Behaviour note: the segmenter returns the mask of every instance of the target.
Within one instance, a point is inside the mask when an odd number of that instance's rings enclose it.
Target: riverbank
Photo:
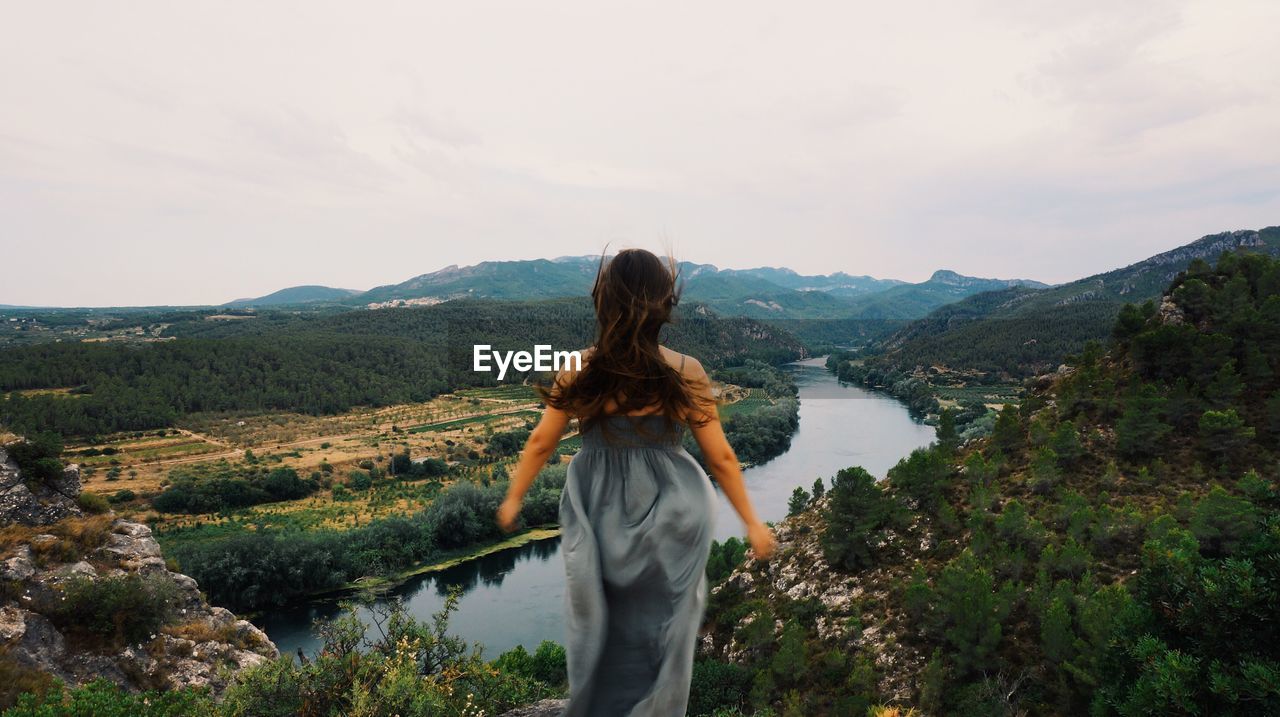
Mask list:
[[[457,555],[404,571],[391,576],[376,576],[357,579],[339,588],[315,594],[312,598],[318,598],[360,591],[386,592],[399,586],[413,578],[441,571],[503,551],[524,546],[529,543],[558,537],[561,531],[558,526],[542,526],[517,533],[501,541],[459,552]]]

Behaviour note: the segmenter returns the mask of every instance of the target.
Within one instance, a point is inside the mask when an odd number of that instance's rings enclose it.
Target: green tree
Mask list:
[[[1069,420],[1061,422],[1054,432],[1050,446],[1056,455],[1059,465],[1064,469],[1070,469],[1076,465],[1084,455],[1084,449],[1079,439],[1077,428],[1073,422]]]
[[[921,510],[932,512],[941,500],[944,483],[951,473],[951,467],[944,452],[935,448],[915,449],[908,457],[903,459],[888,472],[888,480],[899,491],[915,499]]]
[[[1132,461],[1142,461],[1158,455],[1162,448],[1162,442],[1172,428],[1160,419],[1165,400],[1151,384],[1144,384],[1127,399],[1124,411],[1116,426],[1116,450],[1123,457]]]
[[[875,561],[875,541],[881,530],[888,525],[893,515],[893,503],[883,492],[873,476],[860,466],[839,471],[830,485],[828,507],[824,514],[825,525],[821,538],[821,544],[828,563],[835,568],[853,571],[872,566]]]
[[[803,512],[810,502],[810,497],[803,487],[797,486],[794,489],[788,503],[788,516],[794,516]]]
[[[1237,465],[1242,462],[1251,442],[1255,435],[1254,429],[1246,425],[1235,409],[1231,408],[1224,411],[1207,410],[1199,419],[1199,433],[1202,447],[1207,453],[1231,465]]]
[[[1072,628],[1072,616],[1066,600],[1059,596],[1052,599],[1041,617],[1040,635],[1042,648],[1046,656],[1055,663],[1067,662],[1072,656],[1075,637]]]
[[[937,441],[940,447],[948,451],[954,450],[959,441],[959,437],[956,426],[955,415],[954,409],[946,408],[940,412],[938,425],[936,431]]]
[[[1012,606],[1012,588],[1008,585],[998,588],[993,575],[972,552],[965,550],[958,558],[947,564],[939,577],[937,591],[939,612],[944,622],[944,636],[951,649],[956,668],[963,674],[993,668],[992,660],[1003,635],[1003,624]]]
[[[785,625],[778,643],[778,648],[771,661],[770,668],[775,678],[776,684],[783,686],[794,686],[800,684],[807,667],[807,652],[804,629],[794,620],[789,620]]]
[[[1248,499],[1233,496],[1220,486],[1214,486],[1209,493],[1196,504],[1191,522],[1191,530],[1205,552],[1210,555],[1227,556],[1237,553],[1244,541],[1256,535],[1259,521],[1258,511]]]
[[[992,441],[996,447],[1006,454],[1016,454],[1024,448],[1026,441],[1026,436],[1017,406],[1013,404],[1006,404],[999,412],[992,432]]]

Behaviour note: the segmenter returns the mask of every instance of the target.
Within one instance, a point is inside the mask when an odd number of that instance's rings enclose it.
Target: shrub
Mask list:
[[[126,502],[136,499],[136,494],[131,490],[127,489],[123,489],[117,491],[107,498],[108,501],[113,504],[117,504]]]
[[[221,711],[229,717],[283,717],[301,714],[328,715],[464,715],[497,714],[554,694],[546,685],[523,674],[509,671],[507,667],[540,671],[539,661],[553,663],[555,650],[540,648],[536,655],[515,657],[510,651],[493,663],[481,661],[478,649],[448,634],[448,617],[456,607],[458,592],[451,593],[442,611],[424,624],[407,613],[399,601],[368,608],[380,629],[372,632],[359,618],[360,606],[350,603],[344,616],[320,629],[324,645],[313,662],[300,666],[285,658],[243,672],[225,694]],[[374,633],[380,636],[374,640],[365,636]]]
[[[14,707],[4,712],[5,717],[193,717],[210,714],[214,706],[203,691],[186,689],[162,692],[132,693],[104,679],[99,679],[85,685],[71,688],[60,686],[43,694],[28,693],[21,696]]]
[[[177,599],[178,588],[166,574],[132,575],[96,579],[80,577],[68,581],[61,589],[62,597],[45,611],[49,618],[67,633],[78,634],[89,642],[116,645],[137,642],[150,637],[172,618]]]
[[[687,714],[691,717],[707,717],[718,714],[720,710],[736,709],[744,706],[751,688],[752,676],[751,671],[739,665],[711,659],[699,659],[694,661]]]
[[[81,492],[76,499],[76,503],[84,512],[92,514],[101,514],[109,512],[111,508],[110,504],[107,499],[100,495],[86,492]]]
[[[10,443],[5,446],[6,451],[19,468],[25,480],[41,482],[55,480],[61,477],[63,468],[60,458],[63,451],[63,443],[60,436],[51,432],[41,432],[32,435],[21,441]]]

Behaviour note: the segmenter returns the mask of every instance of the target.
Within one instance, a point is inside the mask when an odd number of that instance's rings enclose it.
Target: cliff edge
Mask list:
[[[228,611],[208,604],[194,579],[169,569],[149,526],[116,518],[110,511],[94,513],[95,501],[79,501],[80,483],[78,466],[67,466],[55,480],[27,480],[7,452],[0,447],[0,688],[8,703],[18,693],[46,688],[55,679],[79,685],[102,677],[129,690],[205,687],[218,694],[237,671],[277,657],[279,651],[262,631]]]

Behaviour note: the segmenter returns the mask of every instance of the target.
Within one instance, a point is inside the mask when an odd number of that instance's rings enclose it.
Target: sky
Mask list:
[[[920,282],[941,267],[972,275],[1060,282],[1121,266],[1211,233],[1280,224],[1280,64],[1274,57],[1278,2],[1149,0],[977,0],[940,3],[793,2],[422,2],[180,2],[5,2],[0,48],[0,304],[80,306],[213,304],[306,283],[365,290],[458,263],[599,253],[605,246],[671,249],[679,259],[728,267],[787,266],[803,273],[845,272]]]

